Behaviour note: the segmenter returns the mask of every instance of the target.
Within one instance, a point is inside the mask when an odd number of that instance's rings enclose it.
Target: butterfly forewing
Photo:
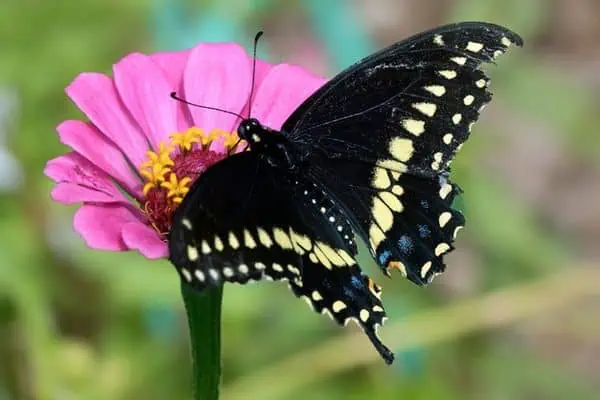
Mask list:
[[[448,180],[449,165],[454,155],[467,138],[484,105],[491,99],[486,75],[479,68],[482,63],[492,61],[513,44],[521,45],[522,41],[517,35],[497,25],[481,23],[464,23],[442,27],[413,37],[374,54],[340,74],[314,94],[286,122],[283,128],[292,138],[311,143],[313,149],[312,178],[323,183],[346,210],[362,237],[367,241],[376,260],[386,271],[391,268],[398,268],[414,282],[420,284],[429,282],[434,275],[444,270],[443,255],[452,249],[455,233],[465,224],[462,215],[451,207],[453,198],[460,189]]]

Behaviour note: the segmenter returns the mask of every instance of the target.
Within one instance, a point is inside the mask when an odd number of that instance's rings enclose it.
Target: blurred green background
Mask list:
[[[387,368],[354,326],[339,330],[327,317],[315,315],[283,285],[267,283],[243,287],[228,285],[225,290],[223,324],[223,399],[593,399],[600,388],[600,139],[598,135],[600,74],[600,3],[595,0],[451,0],[261,1],[59,0],[1,0],[0,13],[0,399],[183,399],[191,397],[190,361],[186,326],[177,277],[168,262],[149,262],[138,254],[101,252],[87,249],[70,227],[74,208],[53,203],[48,196],[52,185],[41,173],[47,160],[65,152],[54,130],[59,121],[82,116],[63,94],[64,87],[81,71],[109,72],[113,63],[128,52],[181,49],[201,40],[236,40],[248,45],[259,28],[266,31],[260,54],[268,60],[298,63],[316,73],[329,76],[369,52],[417,32],[451,21],[484,20],[506,25],[524,36],[526,48],[513,51],[499,61],[500,67],[488,67],[495,96],[454,165],[454,178],[466,191],[461,201],[468,225],[459,237],[458,249],[446,258],[449,270],[425,290],[398,278],[391,281],[371,273],[384,288],[384,300],[391,318],[380,334],[398,353],[397,364]],[[375,267],[363,257],[369,271]]]

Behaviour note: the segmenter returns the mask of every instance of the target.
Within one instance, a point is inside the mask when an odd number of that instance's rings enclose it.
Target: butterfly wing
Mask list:
[[[199,177],[174,215],[169,240],[170,259],[185,282],[200,290],[212,285],[218,285],[225,281],[243,283],[264,278],[287,280],[296,295],[304,298],[317,312],[327,312],[341,325],[352,319],[358,323],[387,362],[392,362],[393,356],[377,337],[377,327],[383,323],[385,312],[379,298],[380,291],[368,277],[363,274],[353,258],[356,252],[355,243],[346,237],[350,228],[345,221],[330,222],[338,216],[331,201],[311,183],[270,165],[254,152],[244,152],[232,156],[212,166]]]
[[[360,235],[367,241],[376,260],[387,271],[394,267],[403,271],[411,281],[420,284],[428,283],[434,275],[444,270],[442,255],[451,250],[456,233],[464,223],[462,215],[451,207],[453,199],[460,189],[448,180],[449,165],[454,155],[467,138],[481,110],[491,99],[487,76],[479,69],[482,63],[491,62],[513,44],[522,45],[521,37],[504,28],[493,24],[472,22],[449,25],[425,32],[391,46],[366,58],[335,77],[302,104],[282,126],[292,140],[311,147],[312,178],[320,182],[342,204]]]

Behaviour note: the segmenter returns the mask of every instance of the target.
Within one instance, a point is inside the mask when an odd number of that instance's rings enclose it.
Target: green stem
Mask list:
[[[194,400],[217,400],[219,396],[221,373],[220,346],[221,310],[223,287],[221,286],[200,292],[183,283],[181,288],[188,319],[193,366]]]

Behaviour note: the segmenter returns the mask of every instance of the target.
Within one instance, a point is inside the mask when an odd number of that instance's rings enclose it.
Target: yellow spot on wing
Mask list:
[[[191,282],[192,278],[191,274],[188,269],[182,268],[181,271],[182,274],[186,282]]]
[[[411,139],[395,137],[390,141],[389,146],[389,151],[392,156],[398,160],[404,162],[408,161],[412,156],[414,151],[413,142]],[[386,178],[388,179],[388,185],[384,187],[377,187],[385,190],[389,185],[389,179],[387,176],[387,171],[385,171]]]
[[[439,256],[447,252],[450,248],[450,246],[446,243],[441,243],[437,245],[434,251],[435,255],[438,256]]]
[[[332,268],[331,262],[329,260],[325,255],[321,248],[317,246],[315,246],[313,250],[314,253],[318,259],[320,263],[328,269]]]
[[[407,270],[405,266],[402,262],[398,261],[390,261],[388,265],[388,268],[397,269],[401,272],[403,276],[407,276]]]
[[[387,189],[391,183],[388,174],[387,170],[384,169],[377,166],[374,170],[374,174],[372,182],[372,186],[378,189]]]
[[[342,258],[346,263],[346,265],[351,266],[355,264],[355,260],[344,250],[342,249],[338,249],[338,252]]]
[[[257,228],[258,238],[259,240],[262,245],[268,248],[269,248],[273,245],[273,241],[271,239],[269,235],[263,228],[259,227]]]
[[[228,240],[230,247],[234,249],[238,249],[239,247],[239,242],[237,238],[233,232],[229,232],[228,236]]]
[[[420,136],[424,131],[425,133],[425,122],[420,120],[410,119],[404,119],[406,120],[402,120],[402,126],[410,133],[416,136]]]
[[[338,300],[334,302],[332,306],[332,310],[337,313],[345,309],[346,308],[346,304],[343,302],[339,300]]]
[[[376,249],[383,240],[385,240],[385,235],[383,231],[375,224],[371,224],[369,231],[369,241],[372,248],[374,252]]]
[[[318,241],[316,245],[317,245],[323,253],[333,265],[338,266],[342,266],[346,265],[346,264],[343,258],[331,247],[325,243],[319,242]]]
[[[202,240],[201,245],[201,250],[203,254],[210,254],[211,252],[211,248],[208,244],[206,240]]]
[[[506,47],[510,47],[513,43],[511,40],[506,37],[504,37],[501,39],[501,43]]]
[[[391,192],[398,196],[402,195],[404,193],[404,189],[399,185],[394,185],[391,190],[393,191]]]
[[[446,183],[442,185],[439,192],[440,198],[445,199],[452,190],[452,186],[450,184]]]
[[[427,116],[432,117],[435,115],[437,108],[436,104],[430,103],[422,102],[420,103],[416,103],[412,105],[413,107],[422,113]]]
[[[440,70],[438,73],[443,77],[449,80],[455,79],[457,75],[456,71],[452,70]]]
[[[394,218],[392,213],[389,207],[378,197],[373,197],[372,216],[375,221],[380,228],[385,232],[392,228]]]
[[[425,278],[432,266],[432,262],[431,261],[427,261],[421,268],[421,277],[424,278]]]
[[[199,255],[196,247],[189,245],[187,247],[187,251],[188,259],[191,261],[195,261],[198,259]]]
[[[444,86],[438,85],[430,85],[432,86],[428,86],[424,87],[425,90],[431,93],[437,97],[441,97],[442,96],[446,93],[446,89]]]
[[[289,236],[281,228],[275,227],[273,230],[273,234],[275,241],[278,245],[284,249],[293,249],[293,246]]]
[[[244,229],[244,243],[246,247],[251,248],[255,248],[257,245],[254,239],[248,229]]]
[[[469,51],[476,53],[480,52],[483,48],[484,46],[482,43],[469,41],[466,47],[466,50]]]
[[[388,192],[381,192],[379,195],[381,198],[389,208],[393,211],[398,212],[402,212],[404,208],[397,196],[392,193]]]
[[[389,159],[381,160],[376,162],[376,165],[382,168],[389,170],[391,174],[394,179],[398,179],[400,173],[407,171],[407,167],[404,163],[397,161]]]
[[[443,228],[449,221],[451,219],[452,215],[450,212],[443,212],[439,217],[439,226]]]
[[[359,315],[362,322],[367,322],[369,318],[370,314],[368,310],[364,309],[362,309]]]

